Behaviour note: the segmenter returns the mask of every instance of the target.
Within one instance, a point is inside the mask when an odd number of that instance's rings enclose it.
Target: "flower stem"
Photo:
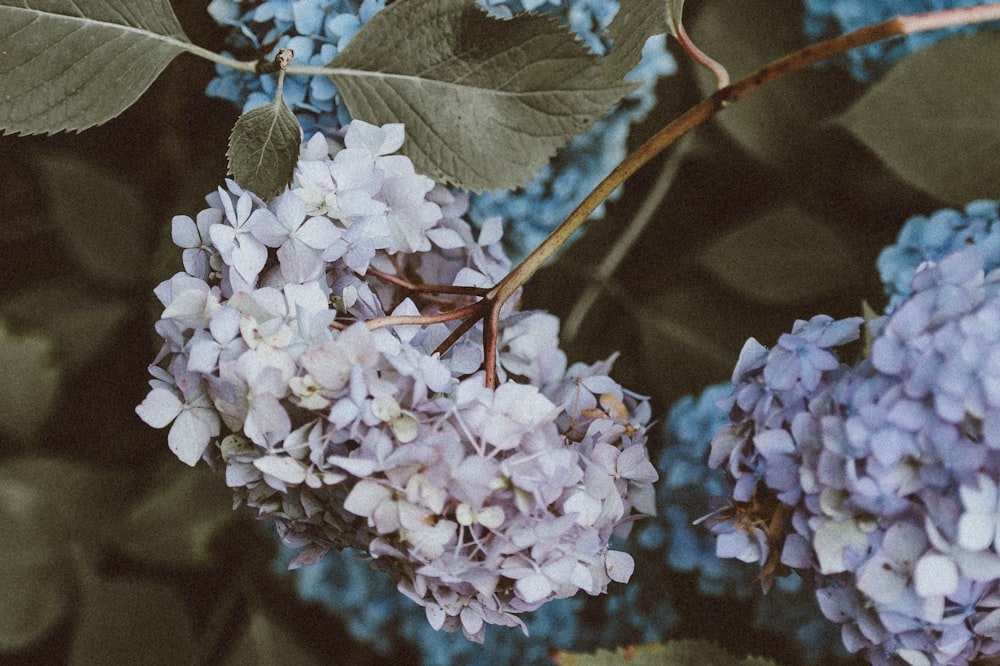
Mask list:
[[[588,285],[579,297],[564,321],[562,329],[565,340],[570,343],[575,339],[589,311],[606,288],[618,268],[654,216],[680,170],[681,165],[693,145],[692,136],[688,135],[679,141],[665,161],[660,172],[639,208],[623,232],[617,236],[615,243],[605,254],[598,267],[594,270]]]
[[[730,84],[730,78],[728,72],[725,67],[710,57],[698,48],[689,37],[682,23],[679,22],[674,25],[674,34],[684,49],[694,61],[711,72],[716,77],[717,83],[717,88],[722,89]]]
[[[462,319],[466,317],[474,317],[473,322],[484,316],[484,311],[489,302],[482,300],[451,311],[430,315],[391,315],[373,318],[365,321],[367,327],[372,330],[393,326],[412,325],[420,326]]]
[[[899,17],[809,46],[770,63],[741,79],[718,90],[667,125],[629,156],[604,179],[551,234],[489,292],[486,298],[499,305],[514,294],[572,235],[605,199],[651,159],[692,129],[698,126],[727,106],[753,91],[784,76],[826,59],[845,53],[855,48],[896,36],[1000,19],[1000,2],[964,8],[943,10]]]

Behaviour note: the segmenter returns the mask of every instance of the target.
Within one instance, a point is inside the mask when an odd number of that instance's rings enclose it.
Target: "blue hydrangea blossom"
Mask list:
[[[1000,204],[992,200],[978,200],[970,203],[961,211],[949,208],[939,210],[927,216],[917,215],[908,219],[899,234],[896,243],[883,249],[878,258],[877,266],[889,300],[887,310],[891,311],[911,294],[910,286],[917,269],[925,262],[938,262],[951,253],[970,245],[976,246],[983,260],[984,269],[988,271],[1000,266]]]
[[[805,10],[805,30],[811,39],[818,40],[846,33],[902,15],[938,10],[965,7],[981,4],[978,0],[804,0]],[[982,25],[953,28],[910,35],[903,39],[888,40],[856,49],[841,58],[852,75],[861,82],[870,82],[888,70],[891,65],[905,56],[956,34],[965,34],[983,29]]]

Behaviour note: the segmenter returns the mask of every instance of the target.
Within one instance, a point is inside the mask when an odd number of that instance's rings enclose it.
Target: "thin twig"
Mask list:
[[[372,330],[394,326],[411,325],[422,326],[460,319],[468,315],[474,315],[485,309],[489,301],[478,301],[477,302],[451,311],[430,315],[391,315],[373,318],[365,321],[367,327]]]
[[[403,278],[369,267],[366,273],[412,292],[461,295],[484,296],[490,289],[482,287],[430,284],[417,284]]]
[[[677,145],[664,162],[659,174],[632,220],[607,252],[598,267],[593,271],[587,286],[575,303],[569,314],[564,320],[563,337],[568,342],[572,342],[578,334],[583,322],[605,287],[633,246],[638,240],[656,212],[678,174],[681,165],[693,142],[688,134]]]

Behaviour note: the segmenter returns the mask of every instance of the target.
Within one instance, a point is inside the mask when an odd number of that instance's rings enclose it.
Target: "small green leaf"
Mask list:
[[[62,233],[79,265],[95,278],[113,284],[129,287],[146,273],[150,251],[150,237],[153,227],[151,216],[132,186],[123,182],[99,167],[66,154],[39,155],[36,159],[47,193],[50,216]]]
[[[599,58],[587,52],[568,30],[549,18],[525,13],[503,21],[489,16],[470,0],[400,0],[375,14],[328,66],[338,69],[331,77],[343,97],[352,117],[376,124],[403,122],[408,130],[404,151],[413,161],[417,170],[436,180],[476,191],[512,188],[523,184],[569,139],[586,128],[636,85],[608,75]]]
[[[21,440],[30,440],[37,436],[54,409],[59,392],[62,370],[53,363],[53,342],[48,336],[37,333],[17,335],[9,330],[3,320],[0,320],[0,368],[3,368],[4,381],[0,382],[0,432]]]
[[[911,184],[952,205],[962,205],[975,198],[1000,196],[1000,99],[1000,33],[985,31],[971,36],[957,37],[922,50],[901,61],[878,82],[870,87],[862,97],[836,121],[868,147],[891,169]]]
[[[246,112],[237,121],[230,136],[228,149],[229,171],[240,186],[267,201],[280,193],[290,182],[300,152],[301,128],[295,116],[285,103],[279,92],[274,101]]]
[[[703,252],[699,260],[726,285],[748,297],[769,302],[782,303],[798,301],[828,293],[848,283],[855,272],[853,261],[845,244],[824,224],[812,218],[794,205],[789,204],[768,212],[747,224],[728,233]]]
[[[92,293],[75,286],[65,285],[50,285],[37,287],[18,294],[0,305],[0,315],[19,326],[43,331],[51,336],[55,344],[55,355],[66,370],[71,372],[80,368],[95,354],[103,350],[110,336],[118,330],[128,312],[128,305],[122,301],[105,301],[96,299]]]
[[[85,2],[70,0],[0,0],[0,126],[5,133],[34,134],[83,129],[105,122],[123,112],[149,87],[159,74],[189,42],[167,0],[89,0]]]
[[[560,666],[717,666],[723,664],[731,666],[777,666],[772,660],[756,657],[748,657],[741,659],[715,644],[706,640],[683,639],[670,641],[664,644],[654,643],[624,648],[619,647],[613,652],[602,649],[593,654],[572,653],[558,650],[552,659]]]

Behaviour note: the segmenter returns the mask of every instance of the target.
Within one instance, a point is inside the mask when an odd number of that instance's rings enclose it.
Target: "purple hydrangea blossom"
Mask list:
[[[491,286],[509,270],[497,223],[487,223],[476,237],[463,217],[467,201],[415,173],[409,159],[392,153],[403,143],[402,126],[375,127],[355,120],[348,126],[342,147],[317,134],[303,146],[293,186],[267,203],[231,183],[207,198],[210,212],[174,219],[175,239],[184,251],[187,269],[156,287],[165,311],[157,325],[165,343],[152,369],[152,390],[136,412],[153,427],[171,426],[169,445],[187,465],[203,460],[223,474],[237,501],[257,509],[260,518],[273,521],[284,544],[300,549],[290,566],[314,563],[332,548],[353,548],[370,554],[374,567],[391,574],[401,592],[424,608],[429,625],[482,642],[487,624],[526,627],[519,614],[581,591],[603,594],[612,582],[628,582],[635,566],[631,556],[610,546],[610,539],[627,535],[635,519],[655,513],[652,484],[658,477],[645,448],[649,403],[608,377],[612,361],[568,367],[558,344],[558,320],[543,312],[519,312],[515,301],[504,305],[498,326],[498,388],[485,385],[481,321],[443,351],[437,350],[462,321],[369,328],[368,321],[387,315],[443,314],[475,300],[452,286]],[[406,285],[441,285],[437,294]],[[337,246],[345,237],[354,239],[348,252]]]
[[[706,520],[719,539],[718,554],[759,561],[764,583],[791,570],[813,573],[823,614],[841,626],[843,642],[850,651],[863,650],[873,664],[969,664],[1000,655],[1000,635],[996,630],[996,601],[1000,596],[1000,552],[998,539],[1000,460],[998,373],[1000,369],[1000,272],[985,270],[983,257],[974,246],[923,264],[911,281],[911,294],[889,314],[870,323],[870,354],[854,365],[826,362],[817,375],[802,362],[788,362],[788,344],[765,350],[756,343],[747,345],[734,377],[732,422],[712,440],[712,464],[726,468],[731,486],[729,503]],[[796,344],[796,359],[826,359],[821,354],[858,336],[858,319],[824,323],[830,335],[816,335],[817,317],[792,334],[810,331],[812,344]]]

